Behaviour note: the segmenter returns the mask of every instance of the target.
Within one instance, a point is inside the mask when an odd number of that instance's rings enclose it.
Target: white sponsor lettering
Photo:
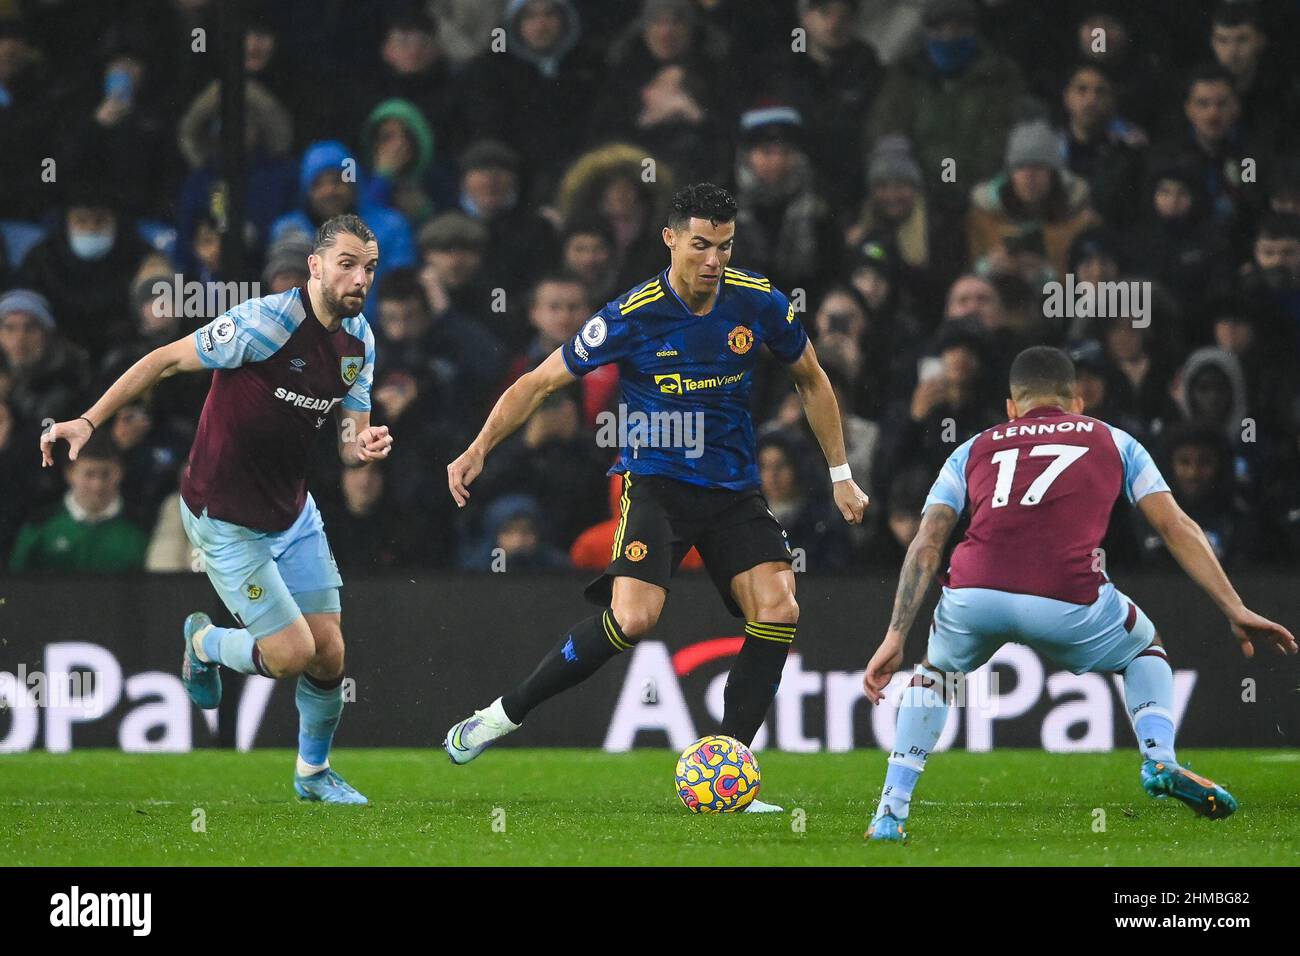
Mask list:
[[[1002,440],[1007,438],[1069,433],[1073,432],[1082,433],[1091,433],[1097,423],[1089,421],[1067,421],[1054,423],[1031,423],[1010,425],[994,429],[992,440]]]
[[[306,409],[310,411],[319,411],[328,412],[343,399],[341,398],[315,398],[280,387],[275,389],[274,396],[279,399],[297,407]]]
[[[1123,682],[1116,676],[1112,695],[1104,678],[1094,675],[1073,675],[1063,671],[1047,674],[1039,657],[1027,647],[1008,643],[983,668],[966,675],[965,706],[951,707],[934,753],[954,747],[964,726],[966,750],[978,752],[994,750],[996,725],[1001,721],[1013,721],[1048,702],[1040,730],[1043,749],[1049,752],[1106,751],[1132,743],[1127,735],[1116,741],[1115,705],[1124,706]],[[868,707],[861,692],[861,672],[826,672],[804,669],[799,652],[790,652],[770,716],[753,740],[753,749],[773,748],[792,752],[845,751],[874,745],[887,750],[893,746],[899,697],[914,675],[909,671],[896,674],[880,707]],[[670,747],[682,749],[699,736],[687,698],[664,643],[642,640],[633,652],[603,745],[608,752],[631,750],[643,733],[666,733]],[[1179,727],[1198,677],[1194,670],[1175,671],[1173,721]],[[704,709],[713,721],[721,721],[726,671],[711,679],[704,692]],[[809,725],[806,714],[810,700],[823,700],[824,725]],[[864,711],[870,731],[864,740],[855,732]],[[653,702],[647,703],[642,690],[650,680],[656,689]],[[993,669],[1012,672],[1009,680]]]

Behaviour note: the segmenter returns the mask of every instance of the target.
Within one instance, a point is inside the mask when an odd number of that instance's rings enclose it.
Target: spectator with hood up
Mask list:
[[[386,271],[415,263],[415,246],[410,226],[401,214],[388,207],[372,203],[366,198],[358,158],[340,142],[331,140],[312,143],[303,154],[299,170],[300,207],[279,217],[272,226],[270,238],[274,243],[288,234],[298,233],[313,241],[318,227],[329,218],[347,213],[359,214],[375,235],[379,249],[379,263],[375,278],[377,284]]]
[[[576,152],[591,106],[594,80],[588,58],[576,52],[581,29],[577,6],[569,0],[510,0],[505,10],[505,51],[486,50],[467,66],[462,78],[466,100],[474,104],[465,116],[475,138],[502,141],[513,149],[543,195],[549,191],[563,167]]]

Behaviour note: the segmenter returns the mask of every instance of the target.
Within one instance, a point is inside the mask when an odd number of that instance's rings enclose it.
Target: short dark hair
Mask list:
[[[1264,19],[1261,10],[1257,4],[1248,0],[1221,0],[1214,10],[1212,16],[1212,26],[1234,27],[1249,25],[1262,34],[1266,32]]]
[[[325,221],[317,230],[313,247],[313,254],[319,254],[325,249],[334,245],[340,234],[351,234],[365,243],[377,241],[375,234],[359,216],[353,213],[345,213]]]
[[[119,446],[107,432],[95,431],[78,453],[77,461],[106,461],[121,464],[123,456]]]
[[[586,286],[579,277],[569,272],[561,270],[544,271],[534,279],[528,288],[526,296],[526,303],[529,310],[535,305],[537,295],[542,286],[550,284],[573,285],[581,290],[585,301],[587,297]]]
[[[1072,398],[1074,394],[1075,380],[1074,364],[1066,353],[1057,348],[1049,346],[1034,346],[1020,352],[1013,361],[1010,370],[1010,390],[1012,398],[1017,400],[1033,397],[1055,397]]]
[[[692,218],[707,219],[714,226],[734,220],[738,212],[737,202],[729,191],[712,183],[697,183],[688,185],[677,191],[672,198],[668,221],[669,228],[676,230],[684,229]]]
[[[381,303],[388,301],[417,301],[423,309],[428,309],[428,300],[416,270],[410,267],[400,267],[385,274],[376,291],[377,301]]]
[[[1285,239],[1300,239],[1300,215],[1282,212],[1270,212],[1265,214],[1261,221],[1256,235],[1257,239],[1261,238],[1274,240]]]
[[[1224,83],[1236,94],[1235,78],[1230,73],[1216,62],[1203,64],[1195,68],[1188,73],[1184,89],[1184,101],[1191,97],[1193,88],[1197,85],[1203,83]]]

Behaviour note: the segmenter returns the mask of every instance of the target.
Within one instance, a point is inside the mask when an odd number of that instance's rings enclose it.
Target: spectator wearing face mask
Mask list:
[[[950,162],[955,161],[960,183],[972,184],[997,174],[1002,162],[1002,146],[1019,112],[1025,87],[1019,69],[985,42],[977,31],[977,8],[973,0],[926,0],[924,11],[925,40],[923,50],[891,67],[873,109],[864,143],[870,148],[884,135],[901,132],[915,145],[920,166],[929,180],[929,195],[942,205],[960,207],[964,197],[950,187],[945,189],[941,174]]]
[[[147,535],[123,514],[124,502],[120,492],[123,474],[120,454],[109,436],[93,436],[81,449],[76,460],[64,465],[64,475],[68,488],[61,504],[50,513],[28,523],[20,530],[9,564],[11,572],[39,571],[75,573],[122,572],[140,570],[148,543]]]
[[[100,353],[131,332],[130,284],[152,250],[135,234],[133,222],[118,210],[111,185],[78,177],[67,191],[58,227],[28,252],[19,275],[23,284],[45,296],[53,313],[59,317],[60,328],[70,341],[94,353]]]

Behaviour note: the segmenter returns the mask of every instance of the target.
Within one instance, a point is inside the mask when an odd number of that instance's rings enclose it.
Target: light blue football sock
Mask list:
[[[914,789],[929,755],[937,744],[947,719],[948,705],[943,696],[941,678],[935,679],[935,672],[918,669],[917,674],[929,684],[914,684],[904,689],[897,717],[895,740],[876,816],[884,814],[886,806],[900,821],[907,818]]]
[[[309,768],[322,768],[327,766],[333,736],[341,718],[344,703],[341,679],[333,687],[323,688],[304,673],[298,679],[295,700],[300,717],[299,746],[300,771],[304,763]]]
[[[1177,764],[1174,746],[1175,731],[1172,713],[1173,703],[1173,673],[1163,653],[1157,652],[1136,657],[1128,666],[1123,675],[1126,704],[1133,721],[1139,747],[1144,758]]]
[[[213,626],[204,635],[201,642],[204,656],[233,670],[247,674],[261,673],[254,662],[254,653],[256,641],[248,630]]]

